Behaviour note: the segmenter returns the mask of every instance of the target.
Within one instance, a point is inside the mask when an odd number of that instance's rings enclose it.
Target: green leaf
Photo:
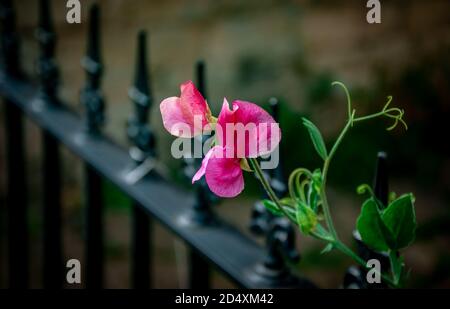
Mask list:
[[[316,150],[320,156],[324,161],[328,157],[326,147],[321,134],[319,130],[312,122],[305,118],[302,118],[303,124],[308,130],[310,136],[312,140],[314,146]]]
[[[297,215],[296,213],[297,222],[302,232],[307,235],[311,233],[316,227],[318,222],[316,213],[310,208],[307,205],[300,201],[298,201],[297,204]]]
[[[273,214],[276,216],[281,216],[283,213],[281,211],[273,201],[265,199],[265,200],[262,201],[264,206]]]
[[[328,243],[321,251],[320,254],[324,254],[330,252],[334,247],[332,243]]]
[[[320,223],[318,223],[315,230],[314,229],[315,234],[321,237],[322,239],[327,240],[330,242],[332,242],[334,239],[332,235],[325,229],[323,227]]]
[[[292,198],[288,197],[285,197],[281,199],[280,202],[283,206],[290,206],[294,208],[295,208],[296,203]]]
[[[280,202],[283,208],[290,216],[294,217],[296,216],[295,205],[292,199],[288,198],[283,198]],[[281,216],[285,215],[283,213],[272,200],[271,200],[266,199],[262,201],[264,206],[274,215],[277,216]],[[293,206],[288,206],[291,205]]]
[[[308,205],[309,203],[311,209],[315,212],[317,212],[319,206],[320,198],[320,193],[322,185],[322,175],[320,169],[316,169],[312,174],[312,178],[310,182],[308,188],[307,197]]]
[[[414,206],[414,198],[412,194],[405,194],[395,200],[383,211],[382,218],[383,222],[392,234],[395,241],[395,244],[389,248],[395,251],[408,246],[414,241],[415,237],[416,225],[417,227]]]
[[[357,220],[357,229],[359,232],[364,243],[374,250],[379,251],[385,251],[389,249],[389,244],[393,244],[392,236],[382,220],[381,216],[376,203],[374,199],[370,198],[364,202],[362,207],[361,212]]]

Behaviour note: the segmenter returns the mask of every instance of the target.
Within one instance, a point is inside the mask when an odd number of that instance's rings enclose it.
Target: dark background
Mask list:
[[[329,198],[339,234],[349,242],[362,199],[354,193],[358,183],[371,183],[377,150],[386,150],[389,155],[391,189],[398,193],[415,192],[418,227],[416,244],[404,251],[407,265],[413,270],[408,285],[412,287],[450,287],[450,214],[449,210],[450,164],[450,148],[447,135],[450,112],[450,3],[445,0],[382,1],[382,24],[367,24],[365,1],[268,1],[185,1],[99,0],[102,11],[102,47],[105,69],[103,88],[107,99],[107,121],[105,132],[120,143],[126,145],[125,123],[131,110],[127,89],[132,80],[137,30],[146,29],[150,34],[150,58],[155,102],[150,123],[157,133],[160,158],[170,168],[174,180],[188,188],[178,173],[181,162],[171,158],[169,151],[172,138],[162,127],[158,104],[163,98],[179,94],[179,84],[193,77],[193,65],[197,59],[204,59],[207,65],[207,97],[213,113],[217,114],[225,94],[229,100],[240,98],[266,106],[269,98],[274,95],[281,100],[282,156],[286,174],[297,166],[319,167],[320,162],[300,121],[300,116],[308,116],[321,130],[330,146],[344,124],[346,111],[344,95],[329,85],[334,80],[340,80],[349,87],[358,114],[376,112],[384,106],[387,95],[394,95],[393,105],[404,109],[409,131],[404,131],[400,126],[390,133],[383,129],[391,124],[384,120],[365,123],[354,128],[343,143],[330,170]],[[65,1],[53,1],[53,10],[58,38],[57,56],[63,81],[61,97],[79,111],[79,92],[85,77],[79,61],[84,53],[89,1],[82,1],[82,25],[68,24],[65,20]],[[105,181],[107,244],[107,288],[128,287],[129,200]],[[81,163],[64,149],[64,170],[64,249],[65,257],[83,260],[81,186]],[[32,286],[41,287],[41,248],[40,135],[37,126],[26,122],[30,214],[29,221],[32,234]],[[297,269],[324,287],[339,287],[345,268],[352,262],[339,253],[319,254],[323,244],[300,235],[298,245],[303,257]],[[154,287],[186,287],[185,246],[157,225]],[[37,21],[37,0],[14,1],[18,12],[18,27],[22,40],[22,59],[27,72],[34,76],[38,49],[34,34]],[[247,188],[239,198],[222,201],[216,211],[247,233],[251,207],[260,194],[256,183],[248,176]],[[0,199],[3,205],[6,187],[3,112],[3,103],[0,107]],[[6,238],[2,231],[0,257],[0,287],[6,287]],[[229,287],[233,286],[220,276],[215,276],[214,287]],[[5,207],[1,207],[1,230],[5,232],[4,217]]]

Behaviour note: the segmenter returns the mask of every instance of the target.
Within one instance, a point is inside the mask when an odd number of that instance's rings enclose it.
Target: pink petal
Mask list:
[[[192,180],[192,184],[200,179],[204,175],[210,158],[213,154],[215,150],[216,147],[222,148],[220,146],[216,146],[212,148],[211,148],[205,156],[202,161],[201,167],[199,169],[193,177]]]
[[[193,137],[194,127],[188,124],[185,117],[182,112],[180,105],[180,99],[177,97],[170,97],[163,100],[160,105],[160,111],[162,116],[163,124],[166,130],[171,134],[178,137],[184,137],[186,138]]]
[[[270,153],[278,146],[281,138],[281,131],[278,124],[274,120],[266,111],[254,103],[242,101],[234,101],[231,110],[227,101],[225,98],[218,120],[216,130],[217,137],[219,145],[225,145],[234,150],[235,156],[239,158],[246,157],[255,157]]]
[[[203,97],[191,81],[187,81],[180,86],[181,93],[180,97],[171,97],[162,101],[160,105],[160,110],[162,115],[164,127],[173,135],[180,137],[193,137],[202,134],[202,130],[209,131],[209,121],[211,118],[211,112],[206,102]]]
[[[208,122],[208,118],[212,116],[209,108],[205,100],[192,81],[187,81],[180,86],[181,94],[180,98],[181,102],[181,105],[183,109],[183,113],[188,116],[195,115],[203,115],[203,121],[202,125],[206,125]]]
[[[225,158],[226,150],[223,146],[214,146],[207,154],[203,160],[202,165],[193,178],[192,183],[198,180],[205,174],[206,181],[211,191],[221,197],[235,197],[244,189],[244,183],[243,174],[240,165],[240,160],[236,158]]]
[[[205,173],[206,181],[211,191],[220,197],[231,198],[236,196],[241,193],[244,188],[244,180],[242,171],[240,165],[240,160],[236,158],[226,158],[225,156],[226,148],[215,146],[214,156],[211,156],[207,165]]]

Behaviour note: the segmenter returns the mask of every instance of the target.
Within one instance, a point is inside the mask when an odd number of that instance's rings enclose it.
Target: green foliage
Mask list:
[[[266,199],[262,201],[264,206],[274,215],[279,216],[283,215],[283,213],[278,207],[272,200],[271,200]],[[280,200],[280,202],[283,208],[289,215],[294,216],[296,215],[294,208],[293,201],[289,198],[284,198]]]
[[[326,184],[331,161],[346,135],[356,124],[370,120],[383,117],[393,120],[393,124],[387,130],[391,130],[401,123],[407,130],[407,126],[403,119],[404,111],[396,107],[390,107],[393,97],[389,96],[387,101],[381,111],[363,116],[356,116],[356,110],[352,108],[350,93],[345,85],[339,81],[331,84],[341,87],[344,91],[347,99],[347,109],[348,117],[347,122],[329,152],[318,128],[306,118],[302,118],[303,124],[306,128],[315,149],[323,161],[322,169],[316,169],[312,172],[308,168],[300,167],[293,170],[289,178],[288,184],[289,198],[278,199],[267,183],[260,178],[272,201],[264,201],[264,206],[276,215],[285,215],[299,228],[302,233],[312,236],[327,243],[321,253],[326,253],[335,248],[347,255],[363,267],[367,267],[366,261],[347,246],[340,240],[335,229],[326,195]],[[391,264],[391,276],[384,271],[379,274],[391,287],[400,287],[404,278],[404,264],[403,259],[399,254],[398,250],[406,247],[412,243],[415,237],[416,223],[413,204],[414,200],[412,193],[396,198],[392,194],[386,209],[376,197],[371,187],[365,184],[357,188],[358,194],[369,194],[369,198],[364,202],[356,224],[363,242],[375,251],[388,252]],[[256,159],[254,165],[256,171],[260,171]],[[348,166],[345,164],[345,175],[348,175]],[[356,148],[354,153],[360,153],[360,148]],[[321,219],[327,224],[322,225]]]
[[[282,213],[281,211],[273,201],[265,199],[265,200],[262,201],[264,206],[270,211],[273,215],[278,216],[282,215]]]
[[[357,228],[363,240],[368,246],[377,251],[386,251],[391,250],[395,251],[406,247],[413,242],[415,236],[416,222],[413,203],[414,201],[412,194],[405,194],[390,203],[386,209],[380,210],[376,201],[372,197],[365,201],[362,207],[360,215],[357,221]]]
[[[372,197],[364,202],[361,211],[360,215],[357,220],[357,228],[359,232],[364,243],[374,250],[379,251],[387,251],[389,247],[388,241],[392,241],[390,234],[382,220],[378,208],[377,204]]]
[[[389,205],[382,213],[382,219],[392,234],[395,240],[395,244],[389,249],[398,250],[408,246],[414,241],[416,228],[417,225],[413,203],[414,203],[414,198],[412,194],[406,194],[391,202]]]
[[[316,150],[320,157],[324,160],[328,157],[326,147],[321,134],[319,130],[312,122],[305,118],[302,118],[303,124],[308,130],[310,136],[314,146]]]
[[[320,253],[323,254],[330,252],[334,247],[332,243],[328,243],[321,251]]]
[[[304,203],[298,200],[297,205],[297,210],[296,217],[298,225],[301,231],[302,232],[307,235],[309,234],[316,228],[318,221],[316,213],[308,206]]]

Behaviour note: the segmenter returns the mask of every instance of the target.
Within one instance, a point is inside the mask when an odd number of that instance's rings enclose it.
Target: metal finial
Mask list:
[[[207,99],[206,87],[205,82],[205,73],[206,69],[205,68],[205,64],[203,60],[198,60],[196,63],[195,69],[196,71],[196,76],[197,88],[204,98]]]
[[[277,195],[278,196],[283,197],[287,192],[287,188],[285,176],[283,170],[283,165],[281,160],[279,160],[278,165],[273,169],[269,171],[271,185]],[[271,97],[269,101],[272,116],[277,123],[280,123],[279,108],[279,102],[277,98]],[[280,151],[280,148],[277,150]]]
[[[48,32],[54,32],[53,20],[52,18],[51,9],[51,5],[50,0],[40,0],[39,5],[39,28]]]
[[[87,78],[85,86],[81,94],[81,102],[85,108],[86,118],[86,127],[89,133],[98,133],[104,122],[104,99],[100,89],[103,67],[101,62],[100,43],[100,11],[96,3],[91,6],[89,17],[89,27],[87,49],[86,55],[82,60],[82,66],[85,70],[87,74]]]
[[[133,145],[130,151],[131,157],[137,162],[143,162],[146,158],[155,156],[155,138],[153,133],[148,124],[149,109],[152,101],[149,84],[149,76],[147,64],[147,36],[145,31],[140,31],[138,35],[137,44],[136,64],[134,85],[129,89],[129,96],[134,105],[134,113],[129,117],[127,130],[128,136]]]
[[[89,30],[87,50],[87,55],[94,61],[101,63],[100,44],[100,13],[99,8],[97,4],[93,4],[90,9],[90,13],[89,14],[90,18],[89,25]]]
[[[377,159],[376,168],[373,187],[374,187],[374,193],[376,197],[380,200],[385,207],[387,206],[388,202],[389,189],[388,174],[387,157],[387,153],[383,152],[379,152],[377,155]]]
[[[57,90],[59,83],[59,70],[56,63],[55,57],[56,39],[56,35],[54,31],[53,22],[51,11],[50,0],[40,0],[39,5],[39,25],[36,32],[36,36],[40,47],[40,54],[38,64],[38,72],[40,79],[40,98],[47,103],[58,103]]]
[[[147,98],[146,101],[143,96],[142,99],[139,103],[142,107],[149,108],[152,102],[151,103],[150,89],[149,85],[150,81],[150,77],[148,69],[147,58],[147,35],[146,31],[142,30],[138,34],[137,49],[136,62],[135,73],[134,88]]]

